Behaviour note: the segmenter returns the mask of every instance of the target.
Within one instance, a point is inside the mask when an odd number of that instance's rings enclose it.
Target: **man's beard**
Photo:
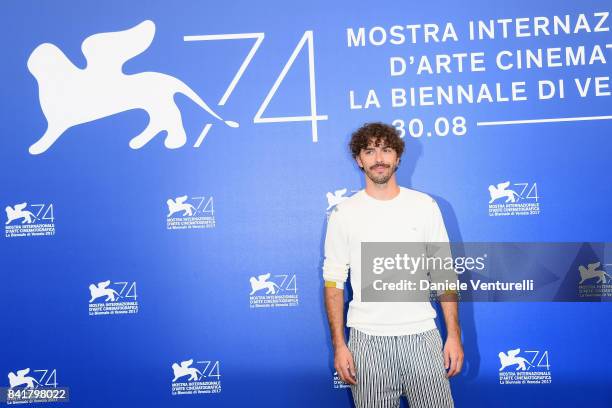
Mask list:
[[[381,174],[377,174],[376,171],[375,166],[373,169],[369,170],[366,171],[366,175],[376,184],[385,184],[388,182],[395,172],[397,168],[397,166],[388,166],[387,164],[387,168],[392,167],[392,171]]]

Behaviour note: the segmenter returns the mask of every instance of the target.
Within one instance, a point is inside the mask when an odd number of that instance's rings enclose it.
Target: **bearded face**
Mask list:
[[[362,149],[357,159],[358,163],[364,170],[366,176],[376,184],[384,184],[388,182],[396,171],[399,164],[399,159],[395,150],[390,147],[382,145],[380,146],[374,146],[374,144],[370,144],[367,148]]]

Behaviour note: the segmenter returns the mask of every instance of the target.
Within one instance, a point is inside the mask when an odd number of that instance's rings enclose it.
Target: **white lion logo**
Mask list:
[[[526,365],[533,366],[525,358],[517,356],[520,352],[520,348],[512,350],[509,350],[507,354],[503,352],[497,353],[500,360],[501,366],[499,370],[500,371],[509,366],[517,365],[516,371],[520,370],[524,371],[528,370]]]
[[[34,384],[39,384],[34,378],[30,376],[26,376],[30,371],[29,367],[18,371],[17,370],[17,374],[10,371],[8,375],[10,388],[13,388],[22,385],[26,385],[26,388],[34,388]]]
[[[155,24],[149,19],[127,30],[94,34],[84,40],[81,49],[87,61],[86,67],[82,69],[74,65],[58,47],[50,43],[44,43],[35,48],[27,62],[28,69],[38,82],[40,105],[49,125],[43,136],[28,149],[31,154],[43,154],[68,129],[77,125],[93,121],[132,109],[143,109],[149,114],[149,124],[141,134],[131,139],[129,146],[133,149],[141,148],[160,132],[167,131],[164,143],[167,148],[179,148],[187,142],[180,112],[174,101],[174,94],[180,93],[184,94],[215,118],[223,121],[195,92],[179,79],[159,72],[143,72],[127,75],[122,72],[123,63],[147,50],[155,36]],[[239,127],[238,122],[224,121],[230,127]]]
[[[169,212],[167,216],[168,218],[177,212],[184,211],[183,216],[192,216],[195,210],[194,206],[190,204],[184,202],[188,199],[188,195],[184,195],[176,198],[175,200],[169,199],[166,201],[168,208]]]
[[[190,367],[193,363],[193,359],[189,359],[191,360],[181,361],[180,365],[176,363],[172,364],[172,367],[174,375],[172,382],[174,382],[181,377],[189,375],[188,381],[195,381],[199,379],[198,375],[202,376],[202,373],[194,367]]]
[[[36,219],[37,219],[35,215],[31,212],[24,209],[27,207],[27,203],[15,204],[13,208],[9,206],[5,207],[5,209],[7,216],[7,220],[5,224],[6,225],[10,224],[13,221],[18,219],[23,218],[22,224],[31,224]]]
[[[579,271],[581,279],[579,284],[582,284],[585,280],[597,277],[598,279],[597,284],[602,283],[607,283],[606,277],[612,279],[610,275],[603,270],[597,270],[600,266],[600,262],[588,264],[588,268],[586,268],[582,265],[579,266]]]
[[[92,284],[89,285],[89,288],[91,296],[89,303],[92,303],[95,299],[106,296],[105,302],[111,301],[112,302],[116,300],[120,296],[117,292],[111,288],[108,287],[112,281],[108,280],[106,281],[100,282],[96,285]]]
[[[509,202],[514,203],[516,200],[516,198],[521,198],[519,194],[512,190],[505,190],[510,185],[510,181],[501,183],[497,184],[497,186],[491,185],[488,188],[491,198],[489,204],[501,198],[506,197],[505,203]]]
[[[330,192],[327,193],[326,196],[328,202],[328,206],[326,210],[326,211],[343,201],[349,198],[349,197],[344,196],[347,192],[346,188],[338,190],[336,190],[333,194]]]
[[[267,274],[259,275],[257,278],[253,277],[250,278],[250,282],[252,290],[250,294],[251,295],[255,294],[257,291],[265,289],[267,290],[265,294],[276,294],[279,287],[276,283],[266,280],[270,278],[271,274],[269,273]]]

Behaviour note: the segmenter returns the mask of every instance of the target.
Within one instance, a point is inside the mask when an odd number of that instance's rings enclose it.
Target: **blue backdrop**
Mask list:
[[[610,130],[610,35],[609,2],[518,1],[501,5],[494,2],[328,2],[316,0],[308,2],[37,2],[8,2],[0,15],[2,97],[0,109],[2,204],[6,212],[0,299],[5,320],[0,333],[0,387],[22,387],[28,383],[70,388],[70,405],[81,407],[124,406],[350,406],[350,392],[336,381],[323,302],[321,272],[326,214],[335,197],[344,198],[363,187],[363,177],[346,149],[351,131],[367,121],[386,121],[404,130],[406,149],[398,174],[398,184],[430,193],[439,203],[452,241],[563,242],[610,241]],[[457,406],[610,406],[610,302],[554,302],[547,303],[462,303],[460,312],[466,360],[462,374],[450,380]],[[512,82],[525,82],[527,100],[392,106],[391,89],[488,84],[493,91],[497,82],[507,96]],[[420,72],[409,62],[404,75],[391,75],[391,57],[416,58],[459,53],[484,53],[486,71]],[[494,38],[469,40],[469,22],[509,19],[527,18],[530,33],[536,16],[549,17],[551,35],[518,36],[512,27],[505,39],[498,21]],[[560,66],[502,69],[494,63],[500,51],[516,65],[517,51],[558,48]],[[499,353],[517,349],[541,376],[539,383],[504,383],[516,368],[500,368]],[[538,98],[538,80],[564,81],[565,97]],[[514,203],[494,198],[489,187],[504,183],[519,196]],[[149,114],[158,134],[138,149],[129,143],[149,125]],[[553,16],[570,16],[571,34],[552,32]],[[584,45],[585,63],[566,63],[566,47],[577,50]],[[98,36],[85,46],[82,41],[95,34],[122,31],[140,27],[118,36]],[[448,22],[453,25],[457,40],[441,41]],[[31,148],[48,131],[58,140],[44,139],[44,152]],[[438,27],[437,41],[424,35],[426,23]],[[391,35],[392,26],[403,26],[404,41]],[[414,43],[406,25],[416,24]],[[209,111],[192,100],[201,97]],[[578,286],[578,271],[568,278]]]

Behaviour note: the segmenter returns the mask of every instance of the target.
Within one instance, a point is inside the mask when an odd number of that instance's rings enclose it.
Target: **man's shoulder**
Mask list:
[[[350,211],[360,206],[363,199],[364,190],[362,189],[347,197],[343,200],[338,203],[332,208],[332,212],[341,212],[339,211],[345,212]]]
[[[430,206],[436,203],[436,200],[432,196],[427,193],[413,189],[405,187],[399,187],[402,189],[405,196],[412,204],[417,205]]]

